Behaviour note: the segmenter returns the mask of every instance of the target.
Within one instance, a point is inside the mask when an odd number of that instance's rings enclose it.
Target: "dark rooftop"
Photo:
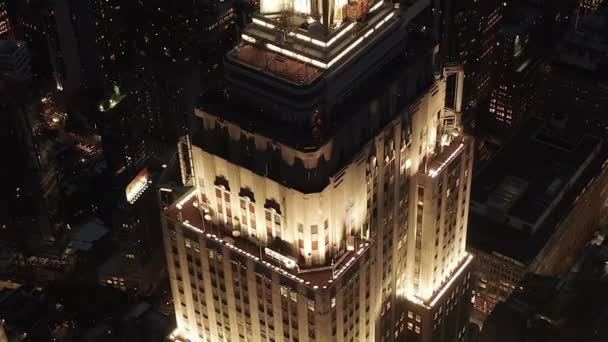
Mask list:
[[[322,70],[318,68],[299,61],[294,59],[288,58],[275,52],[266,49],[262,49],[254,45],[245,44],[239,48],[232,51],[231,54],[240,61],[249,66],[257,70],[270,73],[276,76],[297,84],[308,84],[314,82],[317,78],[321,76]]]
[[[23,46],[24,46],[24,43],[19,41],[5,40],[0,40],[0,53],[5,54],[10,54],[14,53],[14,51]]]
[[[499,303],[488,319],[484,323],[481,342],[550,341],[605,341],[608,336],[606,325],[608,321],[608,283],[605,270],[606,256],[606,246],[598,247],[590,247],[578,263],[578,267],[562,279],[530,274],[525,277],[520,285],[506,302]]]
[[[572,125],[560,128],[552,127],[538,119],[531,119],[495,157],[484,165],[478,166],[471,192],[471,213],[469,223],[469,243],[476,248],[484,250],[494,251],[523,262],[533,259],[553,232],[556,226],[567,213],[578,195],[591,179],[601,170],[603,159],[598,157],[603,145],[600,138],[586,134],[583,130]]]

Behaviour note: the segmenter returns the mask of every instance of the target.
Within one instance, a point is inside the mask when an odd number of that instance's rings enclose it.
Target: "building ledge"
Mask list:
[[[268,251],[264,246],[258,245],[246,238],[233,236],[210,220],[204,220],[204,211],[199,207],[196,189],[192,189],[184,195],[166,210],[164,214],[166,218],[198,234],[216,246],[225,247],[249,259],[273,272],[278,273],[283,276],[316,291],[324,291],[328,289],[349,271],[353,265],[360,262],[372,246],[373,240],[360,240],[338,257],[337,261],[332,265],[312,267],[298,265],[295,261],[291,269],[286,261],[294,259],[284,255],[285,262],[281,262],[277,252]],[[276,255],[270,257],[269,252]]]
[[[403,289],[397,290],[397,295],[406,299],[411,302],[427,309],[431,309],[441,300],[443,296],[469,267],[473,259],[473,255],[467,253],[461,262],[459,267],[448,277],[446,279],[441,286],[436,289],[431,297],[427,299],[420,298],[414,294],[409,293],[407,289]]]

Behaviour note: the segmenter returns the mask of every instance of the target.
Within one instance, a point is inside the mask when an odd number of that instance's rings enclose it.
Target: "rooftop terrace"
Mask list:
[[[260,48],[254,45],[244,44],[244,45],[232,51],[231,54],[243,63],[250,67],[260,71],[269,73],[280,78],[296,84],[308,84],[316,80],[321,74],[321,70],[318,68],[297,60],[286,57],[276,52],[269,50]]]

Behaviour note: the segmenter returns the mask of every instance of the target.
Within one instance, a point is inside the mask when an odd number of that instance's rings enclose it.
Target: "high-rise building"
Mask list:
[[[82,87],[83,77],[77,39],[70,14],[70,9],[67,1],[59,0],[54,0],[48,2],[48,7],[43,12],[42,16],[47,39],[54,79],[58,90],[63,91],[69,96],[73,95]]]
[[[499,135],[507,134],[512,131],[512,127],[517,126],[523,122],[530,114],[536,95],[535,87],[538,74],[539,55],[535,43],[538,38],[538,30],[541,18],[541,14],[538,9],[524,4],[513,9],[505,20],[498,33],[497,46],[497,67],[495,71],[496,75],[490,96],[489,111],[490,126],[498,127]]]
[[[227,87],[204,97],[195,115],[202,129],[179,143],[182,180],[190,188],[180,196],[174,189],[162,194],[163,202],[170,201],[163,213],[163,234],[178,329],[173,335],[195,341],[464,341],[469,315],[472,256],[465,251],[473,147],[472,139],[460,131],[463,71],[455,66],[438,69],[437,38],[429,25],[410,25],[432,11],[430,1],[420,0],[395,4],[384,1],[330,2],[281,2],[265,0],[242,35],[242,42],[227,54],[225,63]],[[455,80],[454,94],[447,94],[449,78]]]
[[[6,0],[0,0],[0,41],[11,37],[13,33],[13,28],[9,16],[8,8]]]
[[[101,17],[104,17],[104,21],[119,21],[120,17],[112,13],[106,13],[96,6],[98,2],[94,0],[73,1],[67,0],[47,0],[41,5],[33,6],[33,10],[41,11],[44,31],[47,41],[53,75],[57,88],[65,94],[68,102],[83,102],[75,95],[92,95],[93,98],[114,83],[108,82],[105,72],[108,66],[106,54],[112,54],[115,50],[109,48],[105,42],[113,38],[100,25]],[[119,35],[119,31],[113,34]]]
[[[122,92],[119,86],[114,86],[111,91],[107,93],[106,99],[100,102],[97,114],[96,125],[102,139],[103,151],[111,173],[115,175],[126,175],[127,179],[133,178],[143,166],[148,156],[148,151],[145,142],[145,133],[146,127],[141,121],[142,104],[130,90]]]
[[[462,64],[466,75],[463,99],[463,113],[465,121],[474,120],[477,109],[486,105],[491,89],[494,68],[496,64],[497,34],[501,24],[505,7],[503,1],[493,0],[479,1],[475,0],[453,1],[448,17],[443,49],[449,61]]]
[[[126,184],[123,198],[119,200],[112,217],[115,244],[118,250],[98,270],[98,275],[101,285],[133,290],[143,294],[150,294],[161,282],[165,273],[158,205],[158,193],[154,191],[160,181],[165,180],[162,176],[168,165],[154,159],[150,159],[137,175]]]
[[[162,0],[150,0],[146,2],[137,2],[132,5],[134,10],[143,14],[136,20],[136,32],[134,37],[137,53],[157,61],[162,61],[168,64],[206,64],[206,59],[211,55],[222,56],[228,49],[233,48],[236,34],[235,17],[232,1],[215,0],[205,1],[169,2]]]
[[[31,55],[32,61],[32,71],[34,79],[40,79],[51,80],[52,69],[50,63],[49,47],[44,27],[45,27],[41,13],[40,2],[36,1],[14,1],[9,3],[10,18],[14,18],[11,23],[13,28],[15,39],[26,42]]]
[[[128,22],[129,18],[129,11],[135,5],[118,0],[92,0],[92,8],[94,13],[95,29],[95,46],[98,52],[97,56],[99,63],[99,68],[104,80],[117,84],[122,83],[120,77],[120,72],[125,70],[125,60],[132,58],[132,47],[129,42],[131,27]]]
[[[62,206],[62,194],[60,184],[61,175],[55,159],[54,141],[49,139],[49,135],[40,119],[40,109],[45,106],[44,101],[34,100],[29,89],[30,82],[20,82],[18,78],[12,77],[14,70],[6,78],[4,73],[0,73],[0,109],[3,114],[2,129],[0,137],[5,148],[2,153],[14,163],[13,167],[2,167],[3,184],[1,185],[7,201],[2,203],[3,217],[1,224],[6,233],[14,235],[8,240],[26,249],[40,251],[42,247],[53,245],[57,238],[65,232],[65,217]],[[0,45],[0,51],[5,44],[13,48],[22,42],[6,42]]]

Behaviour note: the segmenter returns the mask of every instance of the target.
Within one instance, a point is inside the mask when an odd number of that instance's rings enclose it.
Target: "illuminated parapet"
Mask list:
[[[464,258],[452,274],[446,280],[430,297],[425,300],[414,295],[405,288],[399,288],[396,293],[398,306],[395,327],[396,340],[412,340],[420,342],[441,341],[466,341],[466,330],[469,323],[471,290],[473,265],[473,255],[466,254]]]
[[[229,60],[237,67],[256,70],[263,74],[299,87],[310,87],[321,80],[336,78],[328,73],[327,69],[337,69],[347,64],[355,56],[369,51],[370,47],[376,45],[392,31],[401,30],[400,34],[394,35],[387,41],[375,48],[382,50],[375,55],[382,55],[405,37],[403,23],[399,18],[399,13],[391,3],[380,1],[367,11],[366,21],[362,22],[347,18],[330,30],[311,17],[295,16],[290,19],[289,27],[285,27],[284,17],[258,14],[253,16],[253,23],[246,28],[241,35],[242,43],[228,54]],[[372,63],[375,58],[369,56],[362,61],[370,59],[368,63]]]
[[[415,215],[410,215],[410,225],[413,229],[409,243],[412,252],[408,260],[413,266],[410,271],[405,287],[408,293],[425,301],[429,300],[452,276],[455,271],[467,257],[465,249],[466,245],[466,231],[473,148],[472,139],[462,135],[456,135],[447,146],[442,146],[443,150],[426,162],[425,168],[419,171],[416,177],[415,199],[410,208]]]
[[[253,15],[252,23],[243,30],[241,43],[227,54],[225,66],[227,79],[233,93],[249,102],[276,108],[283,112],[293,113],[294,118],[301,120],[308,119],[316,110],[324,114],[333,104],[345,101],[344,96],[377,72],[388,62],[396,58],[407,44],[409,19],[422,11],[429,0],[417,0],[411,4],[420,4],[407,11],[388,1],[361,2],[346,3],[332,18],[336,21],[327,27],[318,17],[284,12],[278,13],[259,13]],[[333,5],[341,1],[331,1]]]
[[[346,16],[352,19],[358,19],[366,13],[370,7],[368,0],[356,0],[352,1],[344,0],[338,0],[334,1],[326,0],[262,0],[260,3],[260,14],[268,16],[276,16],[280,15],[287,16],[294,16],[315,18],[325,25],[328,29],[332,29],[341,23]],[[348,16],[346,12],[352,10],[354,12]]]

